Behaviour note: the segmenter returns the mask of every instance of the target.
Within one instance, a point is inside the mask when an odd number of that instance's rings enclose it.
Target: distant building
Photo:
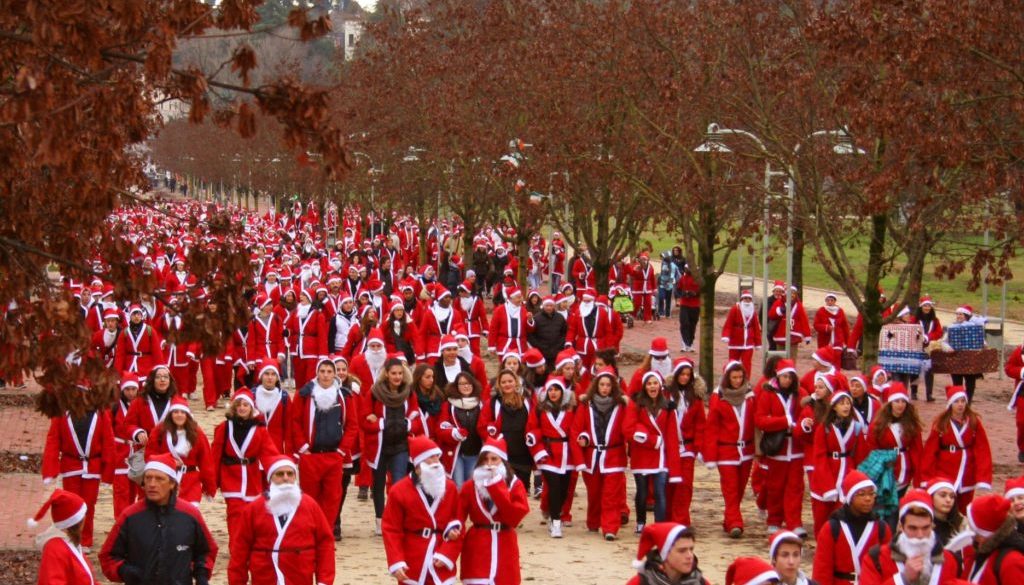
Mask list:
[[[363,32],[367,16],[367,12],[354,0],[338,0],[331,12],[333,28],[332,36],[334,37],[335,46],[344,51],[345,61],[354,58],[356,48]]]

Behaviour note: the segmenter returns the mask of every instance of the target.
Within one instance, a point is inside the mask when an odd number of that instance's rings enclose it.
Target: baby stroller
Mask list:
[[[631,291],[625,287],[619,286],[613,286],[610,291],[612,298],[612,307],[615,312],[618,313],[624,325],[628,328],[634,327],[634,319],[633,315],[635,308]]]

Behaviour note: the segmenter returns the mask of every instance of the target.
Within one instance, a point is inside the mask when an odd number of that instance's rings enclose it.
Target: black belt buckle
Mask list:
[[[420,534],[422,538],[427,539],[431,537],[436,531],[434,529],[430,528],[424,528],[421,532]]]

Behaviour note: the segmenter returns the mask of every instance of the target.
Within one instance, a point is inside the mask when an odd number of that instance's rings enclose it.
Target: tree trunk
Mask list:
[[[874,215],[872,219],[872,230],[869,251],[867,276],[864,293],[864,310],[862,314],[863,326],[861,340],[863,362],[861,371],[868,371],[878,361],[878,344],[882,322],[881,314],[882,310],[878,285],[884,262],[883,256],[886,236],[887,220],[884,215]]]
[[[515,246],[516,244],[516,255],[519,262],[519,268],[517,272],[517,280],[519,287],[523,292],[524,303],[528,292],[527,283],[527,261],[530,243],[530,238],[532,234],[532,230],[520,229],[516,231]]]
[[[700,373],[709,387],[713,385],[715,370],[714,362],[715,326],[714,320],[715,314],[716,286],[718,275],[712,268],[703,273],[700,288],[701,303],[700,318],[700,329],[699,333],[700,345],[699,355],[700,363]],[[714,266],[712,261],[708,266]]]
[[[793,285],[797,287],[801,298],[803,298],[803,289],[804,285],[803,276],[803,264],[805,243],[804,230],[794,226],[793,233]]]

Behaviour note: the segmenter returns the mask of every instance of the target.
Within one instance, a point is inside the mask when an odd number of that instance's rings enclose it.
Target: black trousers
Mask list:
[[[564,474],[547,471],[543,471],[545,486],[548,491],[548,509],[551,520],[561,520],[564,505],[567,499],[570,476],[569,472]]]
[[[681,339],[684,344],[692,347],[695,339],[695,334],[700,314],[700,307],[693,307],[679,306],[679,327]]]

